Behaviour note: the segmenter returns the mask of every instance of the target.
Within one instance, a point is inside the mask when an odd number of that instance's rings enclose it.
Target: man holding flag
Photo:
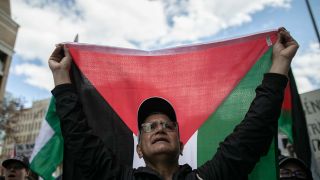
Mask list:
[[[178,122],[175,111],[171,104],[165,98],[155,97],[146,99],[139,107],[138,116],[139,142],[137,146],[137,152],[140,158],[144,159],[146,166],[135,169],[128,167],[117,161],[112,152],[98,137],[93,134],[86,121],[86,116],[82,109],[82,106],[71,82],[69,72],[72,59],[66,46],[58,45],[52,54],[49,59],[49,66],[52,71],[56,88],[52,92],[56,99],[56,104],[57,112],[61,120],[61,128],[65,143],[68,149],[74,157],[83,174],[89,179],[206,179],[247,179],[248,174],[250,173],[261,156],[266,154],[268,150],[273,138],[277,131],[277,119],[279,118],[284,92],[287,82],[287,77],[292,58],[293,58],[298,48],[298,44],[283,27],[278,30],[278,38],[273,48],[272,63],[269,73],[265,74],[262,84],[256,88],[256,97],[253,101],[248,112],[243,120],[225,140],[220,145],[217,152],[212,159],[208,161],[203,165],[194,170],[187,164],[181,166],[178,164],[179,154],[183,154],[183,145],[180,141]]]

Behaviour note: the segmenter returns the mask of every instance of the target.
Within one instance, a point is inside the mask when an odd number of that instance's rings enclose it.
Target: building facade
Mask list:
[[[17,33],[19,26],[11,17],[10,2],[10,0],[0,0],[0,102],[3,100],[5,89],[9,71],[9,69],[14,51],[13,49],[15,44],[16,38]]]
[[[5,137],[2,150],[1,155],[2,160],[7,159],[5,158],[11,157],[15,154],[23,154],[26,156],[30,156],[36,139],[39,133],[42,121],[45,119],[46,112],[50,101],[50,99],[43,99],[45,100],[34,101],[31,108],[23,109],[16,118],[17,119],[12,120],[11,126],[13,127],[13,133]]]

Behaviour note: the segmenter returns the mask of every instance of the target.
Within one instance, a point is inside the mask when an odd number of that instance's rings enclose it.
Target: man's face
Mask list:
[[[28,175],[27,172],[26,168],[20,163],[18,162],[10,162],[12,163],[8,164],[6,168],[4,168],[5,170],[4,175],[5,173],[5,179],[8,180],[22,180],[26,179],[27,175]]]
[[[179,139],[178,128],[172,129],[169,125],[166,129],[162,124],[169,123],[173,124],[166,115],[162,114],[154,114],[149,116],[148,116],[143,124],[145,126],[148,122],[149,128],[151,124],[152,126],[150,132],[145,132],[142,127],[140,135],[140,142],[137,147],[137,151],[140,158],[143,157],[145,161],[156,160],[153,158],[169,158],[172,160],[177,161],[183,146]]]
[[[304,169],[295,163],[291,162],[289,162],[287,163],[281,167],[280,168],[280,180],[296,180],[294,179],[303,180],[307,180],[307,174]]]

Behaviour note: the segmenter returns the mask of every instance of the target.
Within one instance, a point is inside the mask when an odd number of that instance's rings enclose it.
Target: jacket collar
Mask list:
[[[148,175],[152,176],[155,176],[159,178],[159,179],[163,179],[162,178],[159,173],[152,169],[148,167],[138,167],[140,168],[136,169],[135,174],[139,176],[141,173],[141,175],[144,174],[150,176]],[[189,173],[193,170],[192,169],[188,164],[183,164],[185,165],[180,165],[178,171],[174,173],[173,179],[176,179],[181,176],[187,176],[185,175]]]

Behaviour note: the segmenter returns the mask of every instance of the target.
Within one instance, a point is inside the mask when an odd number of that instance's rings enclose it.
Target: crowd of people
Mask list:
[[[292,157],[288,157],[280,155],[279,158],[279,170],[280,180],[300,179],[301,180],[312,180],[312,177],[310,169],[307,166],[303,161],[297,158]],[[31,175],[30,177],[29,163],[28,159],[23,155],[19,155],[12,158],[6,159],[6,160],[2,162],[2,164],[4,171],[4,176],[0,176],[0,180],[35,180]]]
[[[278,161],[279,165],[279,179],[282,180],[313,180],[312,175],[310,170],[306,164],[301,160],[299,158],[283,156],[284,155],[279,155]],[[29,167],[29,163],[28,158],[22,155],[17,155],[2,162],[2,166],[4,170],[4,176],[0,176],[0,180],[35,180],[39,178],[33,176],[31,171]]]

